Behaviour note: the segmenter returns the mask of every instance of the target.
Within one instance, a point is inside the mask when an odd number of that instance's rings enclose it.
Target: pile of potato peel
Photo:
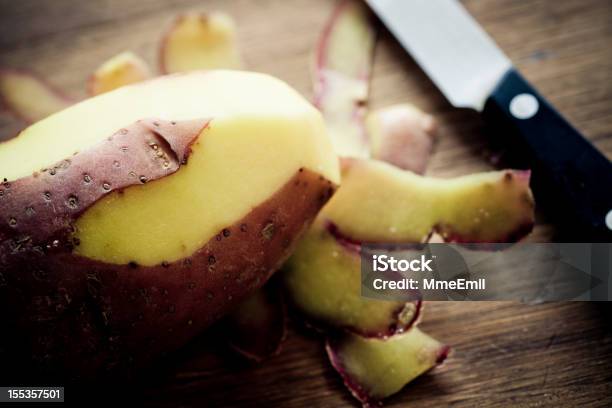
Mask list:
[[[275,243],[277,256],[253,261],[251,274],[236,275],[236,282],[249,282],[240,289],[225,288],[211,295],[230,293],[222,302],[233,305],[230,311],[218,304],[206,319],[182,316],[193,329],[185,330],[169,345],[151,346],[151,352],[139,357],[143,363],[162,353],[179,347],[200,330],[225,315],[220,325],[230,347],[248,359],[258,363],[279,352],[285,336],[286,302],[325,337],[327,355],[349,390],[364,406],[376,406],[417,377],[443,362],[451,349],[420,330],[417,325],[423,317],[423,302],[399,302],[366,300],[360,296],[359,245],[372,242],[423,243],[435,237],[446,242],[514,242],[529,233],[534,223],[534,204],[529,185],[529,171],[506,170],[470,175],[449,179],[434,179],[423,175],[435,145],[437,127],[434,118],[408,103],[371,111],[366,108],[377,31],[370,15],[361,2],[344,0],[339,3],[323,29],[314,53],[313,76],[314,105],[321,113],[335,153],[340,157],[341,182],[338,188],[332,169],[314,175],[302,166],[286,187],[298,198],[295,211],[305,222],[293,225],[282,213],[288,202],[271,195],[268,214],[220,229],[210,242],[231,242],[239,249],[238,240],[257,225],[257,239]],[[163,36],[160,47],[159,66],[162,74],[208,70],[243,68],[232,19],[223,13],[193,13],[177,17]],[[0,71],[0,96],[4,106],[27,123],[33,123],[77,103],[28,71],[4,69]],[[136,83],[159,83],[148,64],[132,52],[124,52],[103,63],[86,81],[90,96],[103,95]],[[197,165],[198,142],[184,151],[173,146],[174,140],[184,140],[184,134],[158,132],[155,118],[143,118],[154,130],[138,134],[150,145],[161,166],[171,167],[175,155],[186,159],[177,161],[175,170]],[[143,258],[126,264],[140,270],[156,265],[155,271],[181,273],[176,261]],[[184,258],[212,272],[231,254],[215,248],[200,258]],[[141,294],[145,302],[162,302],[168,291],[180,294],[179,286]],[[82,244],[71,242],[69,250],[81,254],[101,254],[106,246],[88,247],[85,237]],[[52,244],[43,251],[59,264],[67,258],[52,245],[56,238],[51,233],[43,238]],[[108,268],[96,265],[82,284],[95,287]],[[169,315],[165,328],[172,331],[181,305],[164,305]],[[10,251],[17,252],[10,218],[0,238],[11,242]],[[121,188],[147,183],[147,188],[161,181],[138,177]],[[82,228],[98,224],[84,220],[73,225],[70,219],[65,228]],[[312,157],[310,162],[325,167],[333,160],[328,157]],[[301,102],[295,102],[306,121],[315,120]],[[131,346],[136,348],[151,338],[135,334]],[[245,78],[252,74],[220,73],[220,78]],[[279,266],[280,270],[271,283],[259,288]],[[11,177],[1,191],[10,199]],[[123,133],[112,134],[107,143],[118,143]],[[121,357],[109,344],[108,359]],[[87,321],[87,313],[108,313],[83,309],[82,321]],[[87,185],[87,177],[107,177],[95,172],[84,174]],[[62,171],[46,168],[42,176],[52,180],[51,170]],[[56,300],[63,308],[75,300]],[[143,319],[137,314],[121,324]],[[70,261],[70,268],[78,268],[79,259]],[[84,368],[77,364],[65,368],[76,371]],[[264,267],[263,282],[255,277]],[[216,130],[215,116],[211,114],[211,127]],[[305,232],[296,232],[302,225],[310,225]],[[122,252],[117,249],[116,257],[123,263]],[[192,72],[193,79],[206,73]],[[252,254],[244,248],[244,260]],[[72,296],[68,290],[57,297]],[[278,230],[280,225],[289,225],[287,230]],[[208,310],[203,306],[190,312]],[[12,188],[25,184],[18,180]],[[269,80],[253,78],[263,84]],[[287,90],[287,100],[294,98]],[[97,368],[87,374],[98,374]]]

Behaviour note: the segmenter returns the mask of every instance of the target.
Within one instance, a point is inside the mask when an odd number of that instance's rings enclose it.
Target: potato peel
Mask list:
[[[341,156],[369,157],[369,143],[364,124],[370,76],[376,35],[376,31],[369,22],[369,13],[366,7],[358,1],[346,0],[338,5],[326,25],[316,47],[313,71],[314,98],[313,103],[324,115],[336,152]]]
[[[4,107],[20,119],[29,124],[44,118],[73,104],[76,101],[65,95],[53,87],[35,74],[26,70],[0,69],[0,101]]]
[[[290,295],[291,303],[307,316],[310,324],[324,331],[342,329],[356,333],[366,337],[386,337],[407,330],[417,321],[420,314],[421,302],[386,301],[361,298],[361,289],[359,248],[346,244],[335,235],[323,218],[318,218],[299,243],[297,249],[286,264],[283,277],[285,286]]]
[[[424,242],[434,230],[447,242],[474,243],[515,242],[531,231],[535,220],[533,196],[529,186],[531,172],[520,170],[505,170],[480,173],[445,179],[421,176],[377,160],[343,159],[342,164],[342,184],[335,196],[319,215],[334,223],[343,236],[359,242],[382,242],[413,243]]]
[[[365,338],[361,336],[349,333],[342,333],[328,337],[326,344],[326,349],[330,362],[354,397],[360,401],[364,407],[382,406],[382,399],[398,392],[407,384],[419,376],[443,362],[450,352],[450,348],[422,332],[419,328],[415,327],[404,333],[395,335],[387,339]]]
[[[238,306],[225,320],[225,326],[227,331],[229,346],[240,355],[249,360],[258,363],[279,353],[282,343],[286,336],[286,323],[287,317],[284,299],[275,281],[270,281],[262,288],[253,293]]]
[[[159,55],[160,69],[162,73],[171,73],[205,69],[241,69],[243,64],[236,42],[235,23],[231,17],[225,13],[215,12],[213,13],[191,13],[178,16],[162,38]]]
[[[343,158],[342,163],[342,184],[330,202],[323,208],[287,263],[283,277],[292,301],[311,321],[324,323],[329,335],[327,350],[331,361],[349,389],[366,406],[380,405],[380,400],[398,391],[406,384],[444,359],[449,349],[416,329],[421,313],[419,302],[415,313],[402,315],[396,308],[412,304],[361,298],[360,250],[363,243],[418,243],[433,238],[447,242],[512,242],[521,238],[531,230],[534,220],[534,205],[529,185],[529,172],[510,170],[470,175],[451,179],[436,179],[422,176],[377,160]],[[381,372],[380,384],[388,384],[388,388],[376,389],[378,378],[367,377],[366,373],[384,370],[389,364],[388,353],[397,354],[395,359],[406,365],[394,368],[398,374]],[[341,351],[345,344],[358,344],[363,350],[349,351],[351,368],[346,367],[348,361]],[[389,327],[390,321],[406,323]],[[372,352],[375,358],[367,357]]]
[[[99,66],[90,77],[88,81],[88,93],[93,96],[107,92],[126,85],[143,81],[151,77],[151,73],[149,67],[143,59],[133,53],[129,52],[123,52],[111,58]]]
[[[436,122],[432,116],[409,104],[399,104],[370,112],[366,119],[366,124],[371,143],[372,158],[387,162],[405,170],[409,170],[419,174],[424,173],[432,152],[437,130]]]

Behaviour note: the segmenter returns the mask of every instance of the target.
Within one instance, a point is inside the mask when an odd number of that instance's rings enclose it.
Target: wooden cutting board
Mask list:
[[[610,306],[575,302],[532,306],[506,302],[455,303],[428,303],[422,327],[429,333],[453,346],[454,352],[443,366],[417,380],[388,402],[388,406],[438,407],[443,406],[523,406],[528,407],[589,406],[612,407],[612,326],[608,324]],[[175,14],[189,10],[226,10],[237,20],[241,45],[248,68],[279,76],[309,97],[311,93],[309,77],[310,57],[316,38],[336,1],[327,0],[194,1],[190,0],[108,1],[53,0],[0,0],[0,65],[33,70],[76,97],[85,97],[85,79],[99,63],[125,49],[133,50],[155,65],[161,33]],[[506,52],[526,77],[582,132],[610,157],[612,153],[612,2],[605,0],[467,0],[464,4]],[[226,356],[203,336],[183,351],[167,378],[146,388],[140,397],[149,406],[252,406],[315,407],[356,406],[325,358],[321,338],[302,329],[297,316],[293,318],[283,352],[260,366],[250,366]],[[476,113],[453,109],[422,72],[384,29],[379,40],[372,83],[372,108],[409,101],[434,114],[441,124],[440,138],[428,174],[447,177],[493,168],[491,146],[496,134],[488,134]],[[6,113],[0,113],[0,139],[12,136],[23,126]],[[545,214],[538,214],[538,225],[530,240],[548,240],[553,232]]]

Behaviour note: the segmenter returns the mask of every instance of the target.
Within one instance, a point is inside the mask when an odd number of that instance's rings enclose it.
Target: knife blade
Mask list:
[[[457,0],[365,0],[400,43],[407,50],[454,107],[474,109],[482,113],[490,128],[505,138],[516,152],[527,155],[533,171],[533,186],[537,201],[546,203],[556,214],[560,223],[571,228],[572,238],[593,241],[612,241],[612,163],[585,138],[565,119],[521,76],[508,58]]]

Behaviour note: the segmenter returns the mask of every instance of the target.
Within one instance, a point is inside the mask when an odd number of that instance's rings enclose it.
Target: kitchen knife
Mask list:
[[[439,88],[452,105],[463,108],[471,108],[482,112],[488,125],[497,132],[508,135],[510,144],[520,146],[522,151],[528,153],[536,183],[534,190],[537,199],[550,202],[562,217],[563,223],[572,227],[573,237],[595,241],[612,241],[612,163],[560,115],[517,71],[509,60],[480,26],[456,0],[366,0],[375,13]]]

